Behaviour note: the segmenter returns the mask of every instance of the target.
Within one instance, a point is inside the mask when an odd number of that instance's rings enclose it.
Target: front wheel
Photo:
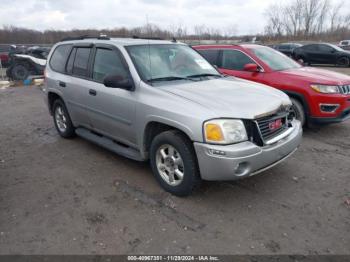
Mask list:
[[[158,182],[166,191],[178,196],[188,196],[199,186],[201,181],[196,157],[192,143],[188,138],[179,131],[172,130],[161,133],[154,138],[151,144],[150,151],[150,159],[152,170]]]
[[[349,67],[350,65],[350,59],[347,57],[342,57],[338,59],[337,62],[337,66],[344,67]]]
[[[290,112],[291,116],[295,118],[301,122],[302,126],[304,126],[306,121],[305,111],[303,106],[298,100],[294,98],[290,98],[292,102],[291,112],[290,110]]]

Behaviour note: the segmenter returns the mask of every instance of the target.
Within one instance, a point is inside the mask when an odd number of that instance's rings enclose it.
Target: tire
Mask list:
[[[337,61],[337,66],[342,67],[349,67],[350,65],[350,59],[347,57],[340,57]]]
[[[302,104],[298,100],[294,98],[290,98],[292,102],[292,106],[291,113],[294,114],[294,117],[301,122],[302,126],[304,126],[306,122],[306,117],[304,108]]]
[[[177,196],[189,196],[193,191],[199,187],[201,182],[197,160],[192,143],[187,137],[180,132],[175,130],[170,130],[158,134],[153,140],[150,147],[150,157],[151,167],[157,181],[165,191]],[[177,174],[182,174],[182,178]],[[171,147],[173,150],[173,154],[171,149]],[[172,175],[174,179],[171,179]]]
[[[30,71],[26,65],[24,64],[15,64],[11,71],[11,75],[14,80],[19,80],[21,81],[27,79],[30,73]]]
[[[303,56],[298,56],[297,59],[298,62],[303,65],[306,66],[310,65],[305,59]]]
[[[64,103],[61,99],[58,99],[54,101],[52,109],[54,122],[57,131],[61,137],[66,138],[71,138],[75,136],[75,129],[73,125],[70,117]]]

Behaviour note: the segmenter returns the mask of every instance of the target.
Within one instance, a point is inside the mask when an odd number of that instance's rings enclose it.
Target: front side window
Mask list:
[[[297,62],[279,52],[276,51],[270,48],[261,46],[262,47],[255,47],[250,49],[257,57],[271,68],[271,70],[276,71],[288,70],[289,69],[298,68],[302,67]]]
[[[72,45],[59,45],[54,51],[54,52],[51,57],[50,61],[50,65],[53,70],[58,72],[63,73],[65,72],[65,68],[68,56],[71,50]]]
[[[91,50],[91,48],[82,48],[78,47],[76,51],[74,63],[73,68],[73,75],[85,77],[89,76],[88,75],[88,70],[89,58]]]
[[[103,82],[103,79],[108,75],[115,75],[119,76],[124,79],[127,78],[128,74],[127,70],[120,56],[117,52],[112,50],[99,48],[100,49],[97,49],[94,63],[93,72],[93,79],[99,82]]]
[[[330,47],[331,46],[323,45],[319,45],[319,51],[322,52],[328,53],[332,51],[334,49]]]
[[[252,59],[245,54],[240,51],[234,50],[224,50],[222,56],[222,68],[234,70],[243,71],[246,64],[256,64]]]
[[[164,80],[168,81],[179,80],[190,80],[189,77],[206,76],[211,75],[221,77],[217,70],[199,54],[191,48],[185,45],[173,44],[154,44],[152,45],[140,45],[128,46],[127,50],[140,75],[143,80],[149,82],[155,80]]]

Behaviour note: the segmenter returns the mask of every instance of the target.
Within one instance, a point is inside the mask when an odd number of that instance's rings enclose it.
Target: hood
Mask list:
[[[302,67],[302,68],[286,70],[287,71],[281,71],[280,73],[284,75],[293,77],[297,77],[302,80],[304,80],[311,83],[320,84],[344,85],[350,84],[350,76],[343,74],[327,70],[316,68],[306,67]]]
[[[272,114],[281,108],[291,104],[291,103],[287,95],[280,91],[271,87],[245,80],[234,78],[224,78],[205,81],[191,82],[183,84],[172,84],[163,89],[168,92],[199,104],[217,115],[217,117],[221,117],[247,119],[255,119],[267,115]]]

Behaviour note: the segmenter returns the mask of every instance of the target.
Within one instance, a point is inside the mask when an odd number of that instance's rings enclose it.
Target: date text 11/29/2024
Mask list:
[[[129,261],[220,261],[219,257],[215,256],[205,255],[199,255],[193,256],[189,255],[185,256],[177,255],[168,255],[164,256],[160,255],[153,255],[155,256],[149,255],[143,255],[141,256],[128,256],[127,259]]]

